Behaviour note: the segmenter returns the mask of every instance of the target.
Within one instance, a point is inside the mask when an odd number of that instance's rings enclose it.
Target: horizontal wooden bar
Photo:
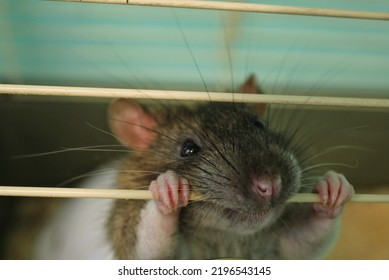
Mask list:
[[[335,97],[306,96],[290,95],[250,94],[237,93],[215,92],[176,91],[162,90],[127,89],[107,88],[79,87],[44,86],[31,85],[0,84],[0,94],[21,95],[56,96],[71,97],[90,97],[113,98],[133,98],[138,99],[179,100],[202,101],[225,102],[265,103],[289,105],[335,106],[340,107],[375,108],[389,108],[389,99],[367,98]]]
[[[134,190],[112,189],[102,189],[80,188],[56,188],[50,187],[6,186],[0,186],[0,196],[40,197],[61,198],[94,198],[140,200],[148,200],[153,198],[151,194],[148,190]],[[350,200],[350,202],[381,203],[389,203],[389,195],[383,194],[355,194]],[[308,193],[300,193],[292,196],[287,202],[308,203],[320,202],[318,194]],[[197,201],[204,199],[200,195],[192,194],[190,200]]]
[[[383,12],[362,11],[350,10],[345,10],[322,8],[292,6],[272,5],[267,4],[245,3],[237,2],[215,1],[187,0],[59,0],[66,2],[104,3],[105,4],[115,4],[134,5],[149,6],[168,7],[181,8],[202,9],[247,12],[281,14],[298,15],[328,17],[349,18],[378,20],[389,20],[389,13]]]

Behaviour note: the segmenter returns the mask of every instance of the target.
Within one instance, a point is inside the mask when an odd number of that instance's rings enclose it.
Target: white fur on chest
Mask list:
[[[113,253],[112,247],[107,236],[106,225],[113,203],[113,199],[68,199],[60,210],[52,216],[40,235],[37,241],[34,253],[36,259],[113,259]],[[113,165],[103,169],[100,175],[95,175],[81,186],[85,188],[115,188],[117,173]]]

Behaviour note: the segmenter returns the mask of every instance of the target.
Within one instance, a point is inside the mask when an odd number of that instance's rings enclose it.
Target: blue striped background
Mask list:
[[[103,86],[168,89],[205,90],[197,65],[209,90],[224,90],[235,87],[251,72],[256,73],[265,92],[276,93],[320,94],[324,95],[385,97],[389,92],[389,21],[380,21],[246,13],[228,13],[216,11],[192,10],[113,5],[21,0],[0,0],[0,82],[15,83],[60,85]],[[314,0],[296,1],[262,1],[260,2],[287,5],[389,12],[389,1]]]

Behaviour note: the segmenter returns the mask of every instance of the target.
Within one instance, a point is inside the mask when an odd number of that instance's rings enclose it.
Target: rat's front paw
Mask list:
[[[189,182],[184,178],[179,176],[173,171],[169,170],[159,175],[156,180],[155,180],[150,183],[149,190],[151,191],[152,195],[155,200],[159,210],[166,215],[173,213],[177,213],[181,208],[187,205],[190,197]]]
[[[328,171],[324,176],[317,184],[315,190],[319,194],[321,202],[313,204],[316,216],[320,218],[333,218],[337,216],[340,212],[342,208],[344,202],[350,199],[354,193],[354,189],[353,187],[342,174],[339,174],[333,171]]]

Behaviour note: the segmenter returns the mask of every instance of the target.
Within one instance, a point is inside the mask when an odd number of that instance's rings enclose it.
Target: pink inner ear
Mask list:
[[[155,137],[155,132],[152,132],[156,126],[156,121],[153,115],[148,112],[143,106],[133,101],[126,99],[116,99],[111,105],[109,111],[109,121],[112,131],[120,140],[124,144],[134,149],[142,149],[149,148]]]

